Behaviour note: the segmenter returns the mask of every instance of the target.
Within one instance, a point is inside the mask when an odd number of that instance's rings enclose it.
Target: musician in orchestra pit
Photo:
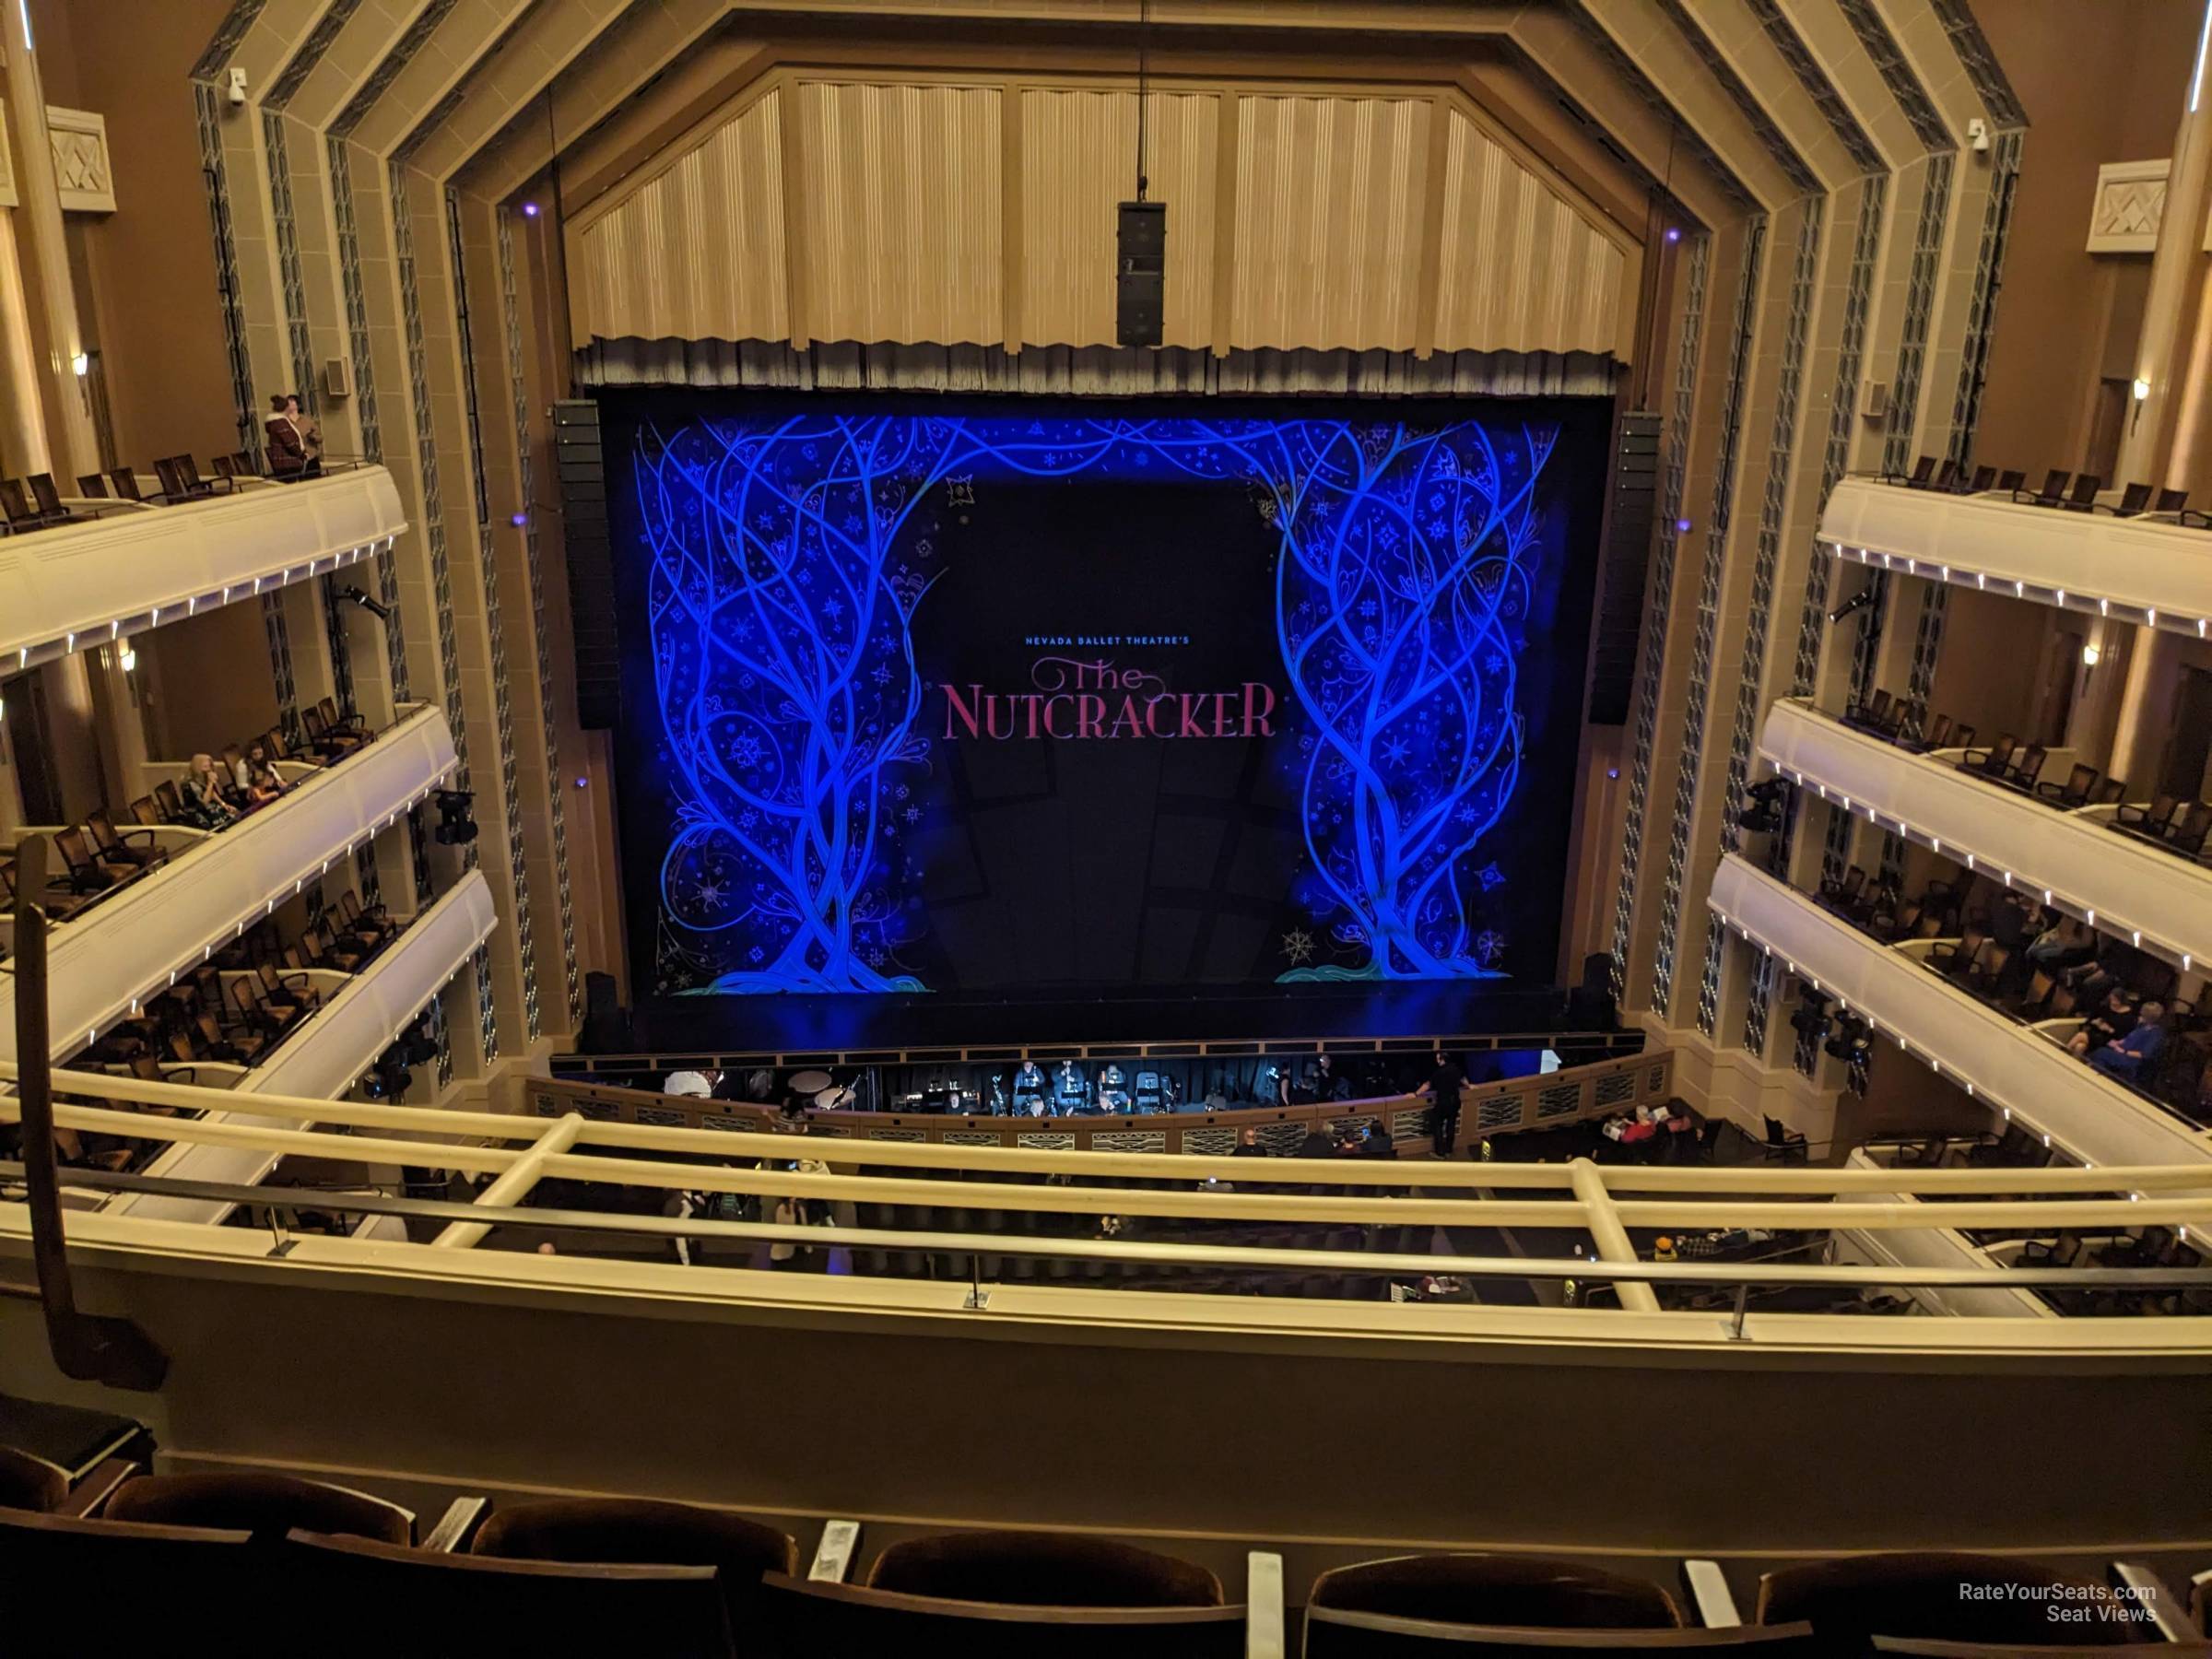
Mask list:
[[[1130,1109],[1130,1097],[1124,1086],[1124,1076],[1117,1064],[1110,1062],[1100,1074],[1098,1105],[1101,1112],[1111,1113],[1126,1113]]]
[[[1016,1115],[1046,1116],[1047,1098],[1047,1077],[1033,1059],[1025,1059],[1016,1073],[1013,1087],[1014,1112]]]
[[[1082,1112],[1085,1108],[1088,1092],[1086,1081],[1080,1070],[1072,1060],[1063,1060],[1058,1069],[1057,1092],[1060,1112]]]

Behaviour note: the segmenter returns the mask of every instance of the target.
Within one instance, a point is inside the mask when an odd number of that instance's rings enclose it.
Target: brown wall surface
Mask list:
[[[146,473],[156,457],[190,450],[203,460],[239,447],[221,322],[220,303],[189,72],[229,8],[224,0],[160,0],[159,4],[89,5],[34,0],[33,21],[49,101],[96,110],[106,118],[118,210],[83,219],[96,314],[87,331],[100,341],[119,455]]]
[[[2133,344],[2147,257],[2092,256],[2084,251],[2097,173],[2102,163],[2168,157],[2183,110],[2204,12],[2194,0],[1976,0],[1973,10],[2029,117],[1974,454],[1975,460],[2030,470],[2084,465],[2091,405],[2103,362],[2108,321]]]

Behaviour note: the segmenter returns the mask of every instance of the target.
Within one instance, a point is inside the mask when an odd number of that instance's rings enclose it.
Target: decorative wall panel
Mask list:
[[[1629,271],[1629,252],[1501,143],[1463,112],[1448,111],[1436,343],[1441,348],[1612,351],[1618,336]]]
[[[782,138],[782,96],[772,89],[577,233],[571,267],[575,335],[579,337],[780,338],[789,334]]]
[[[1235,265],[1230,343],[1236,347],[1414,347],[1420,287],[1422,212],[1429,183],[1429,127],[1434,108],[1428,99],[1244,96],[1239,99]]]
[[[999,88],[806,82],[797,87],[805,312],[793,324],[809,338],[864,341],[991,343],[1004,339],[1002,169],[1004,98]]]

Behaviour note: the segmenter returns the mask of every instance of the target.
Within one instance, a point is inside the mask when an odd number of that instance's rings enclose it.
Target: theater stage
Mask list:
[[[1561,991],[1500,980],[1315,983],[1276,987],[1205,986],[1182,995],[1156,992],[1030,997],[924,994],[711,996],[650,999],[634,1012],[630,1053],[663,1054],[851,1054],[856,1059],[916,1048],[1006,1049],[1019,1046],[1181,1043],[1243,1040],[1263,1043],[1335,1039],[1408,1040],[1444,1036],[1488,1046],[1499,1038],[1560,1034],[1566,997]]]

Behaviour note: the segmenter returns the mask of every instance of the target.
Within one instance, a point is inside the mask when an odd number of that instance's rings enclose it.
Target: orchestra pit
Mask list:
[[[7,0],[0,22],[0,1653],[1269,1659],[1620,1653],[2059,1655],[2127,1645],[2212,1655],[2212,112],[2207,0]]]

